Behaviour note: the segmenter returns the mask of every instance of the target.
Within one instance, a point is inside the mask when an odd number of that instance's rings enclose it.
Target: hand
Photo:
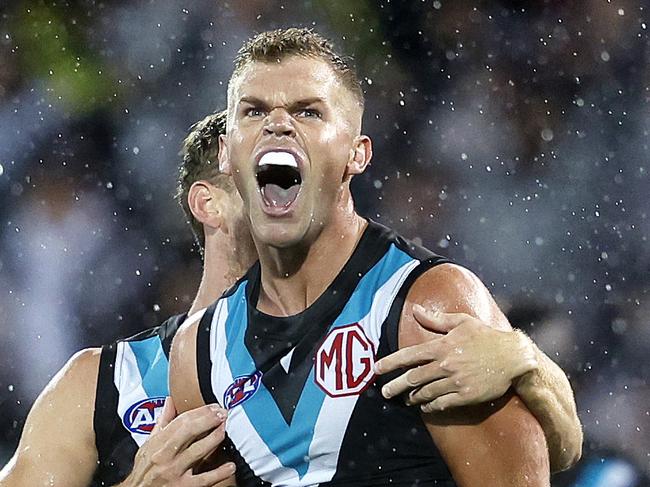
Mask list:
[[[224,439],[227,411],[214,404],[205,406],[177,415],[172,399],[168,396],[161,415],[148,440],[138,451],[135,458],[133,470],[119,487],[197,487],[212,486],[232,476],[236,470],[234,464],[229,462],[205,473],[193,474],[193,466],[214,452]]]
[[[523,333],[516,331],[500,331],[469,315],[462,313],[447,313],[427,310],[416,304],[413,309],[414,318],[424,328],[438,333],[431,341],[402,349],[378,361],[375,367],[377,374],[384,374],[400,368],[410,367],[410,369],[384,386],[381,391],[385,398],[389,398],[408,392],[406,403],[410,405],[420,404],[423,412],[441,411],[447,408],[477,404],[502,397],[511,386],[514,379],[534,369],[537,363],[536,355],[530,341]]]

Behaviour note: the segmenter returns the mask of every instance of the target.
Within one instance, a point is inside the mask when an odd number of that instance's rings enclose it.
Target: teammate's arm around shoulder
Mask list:
[[[93,414],[101,349],[85,349],[75,354],[50,382],[35,402],[27,418],[18,447],[13,457],[0,473],[0,487],[42,486],[53,487],[85,487],[90,484],[97,465],[97,458],[93,422]]]
[[[550,474],[548,454],[543,430],[535,418],[517,397],[510,393],[495,401],[475,406],[458,408],[440,413],[422,413],[425,424],[459,486],[548,486]],[[497,329],[508,330],[510,326],[488,291],[476,276],[464,268],[451,264],[444,264],[433,268],[420,276],[409,291],[400,320],[399,341],[400,348],[414,345],[430,340],[428,332],[419,325],[413,314],[416,305],[445,312],[464,313],[477,318]]]

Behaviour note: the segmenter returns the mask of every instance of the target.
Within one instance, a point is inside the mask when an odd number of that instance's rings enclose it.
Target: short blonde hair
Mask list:
[[[233,82],[248,66],[255,62],[277,62],[290,56],[296,56],[311,57],[324,60],[329,64],[344,86],[351,92],[362,109],[364,105],[364,94],[351,58],[338,54],[331,42],[311,29],[305,28],[286,28],[262,32],[248,40],[240,49],[234,61],[234,69],[229,84],[229,95],[231,95]]]

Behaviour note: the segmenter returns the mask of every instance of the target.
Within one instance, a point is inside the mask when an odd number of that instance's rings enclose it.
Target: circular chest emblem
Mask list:
[[[129,407],[123,417],[123,423],[126,428],[133,433],[150,434],[155,425],[156,421],[163,409],[166,398],[163,396],[144,399],[135,403]]]
[[[252,397],[258,389],[262,378],[262,372],[258,371],[251,375],[237,377],[231,385],[225,390],[223,404],[226,409],[231,409]]]

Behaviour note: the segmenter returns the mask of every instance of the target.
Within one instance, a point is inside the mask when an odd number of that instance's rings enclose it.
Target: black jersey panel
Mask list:
[[[93,478],[92,486],[111,486],[122,482],[130,473],[138,446],[124,425],[123,421],[118,412],[118,403],[121,397],[115,382],[117,352],[118,348],[126,342],[141,342],[158,336],[164,354],[168,356],[169,348],[173,338],[179,326],[186,318],[185,313],[171,317],[159,326],[151,328],[132,336],[102,347],[98,375],[93,422],[98,459],[98,466]],[[126,381],[139,381],[142,377],[122,377]]]

